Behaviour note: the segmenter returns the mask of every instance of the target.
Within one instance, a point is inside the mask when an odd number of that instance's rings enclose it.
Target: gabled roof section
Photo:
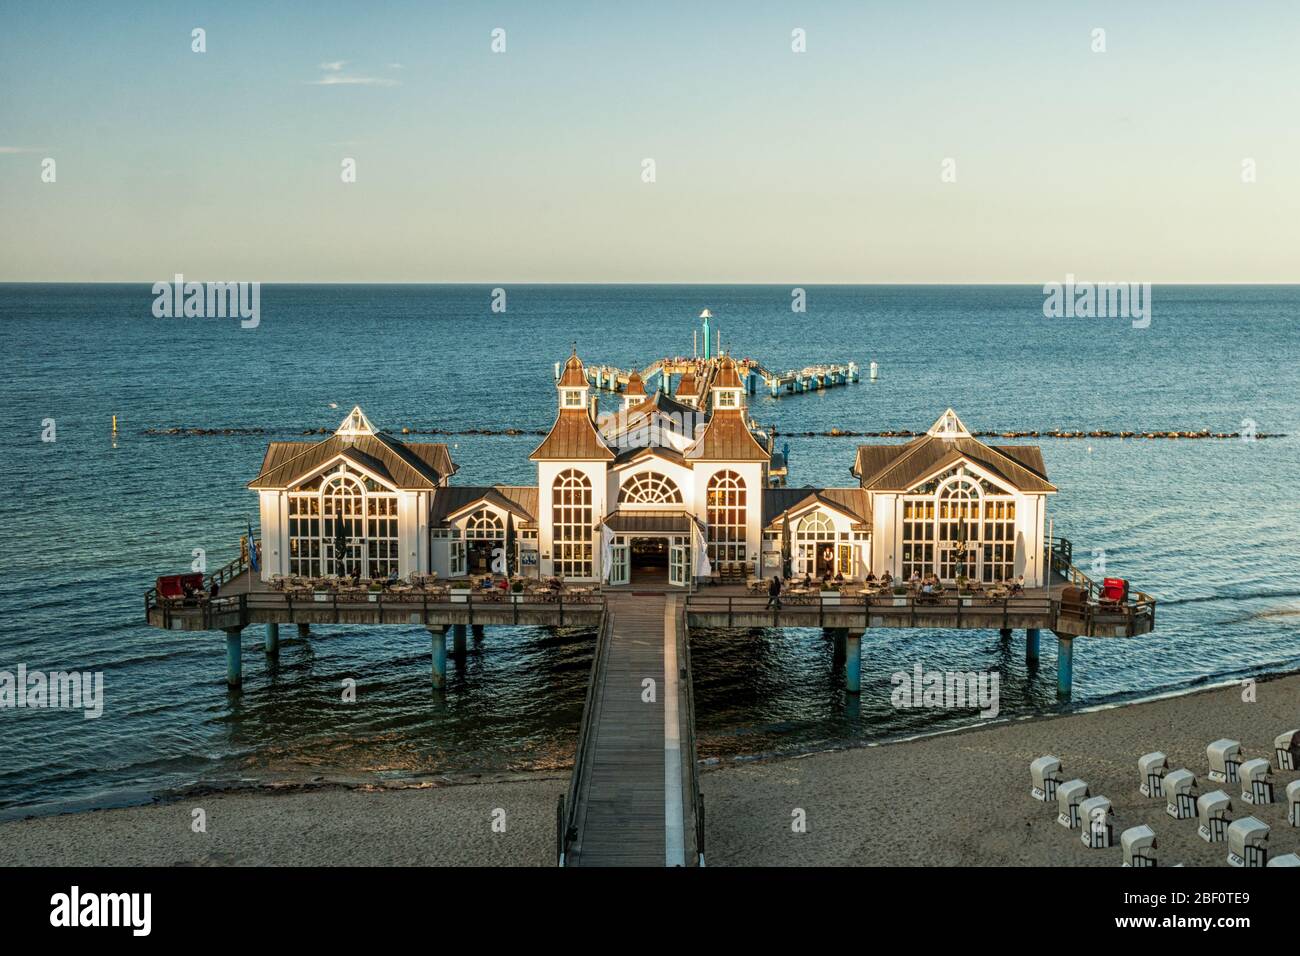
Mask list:
[[[970,432],[964,425],[952,408],[948,408],[927,431],[927,435],[934,437],[955,439],[972,437]]]
[[[765,489],[763,493],[763,516],[764,528],[770,528],[781,523],[786,515],[795,515],[809,507],[820,506],[840,513],[852,520],[857,524],[869,527],[871,523],[869,493],[859,488],[829,488],[821,489],[805,487]]]
[[[633,397],[640,396],[645,397],[647,394],[643,381],[638,371],[634,370],[630,373],[628,384],[624,394]]]
[[[659,446],[644,446],[642,447],[632,447],[620,451],[615,460],[615,467],[621,467],[647,457],[655,457],[679,465],[690,467],[690,463],[685,460],[684,455],[671,447]]]
[[[902,445],[860,445],[852,473],[861,480],[863,490],[905,492],[936,471],[955,464],[964,459],[984,468],[1021,492],[1051,494],[1058,489],[1048,481],[1041,451],[1037,446],[991,446],[969,436],[948,438],[928,433]],[[956,419],[956,427],[965,428]]]
[[[515,516],[517,521],[527,525],[535,522],[538,502],[538,489],[534,486],[515,486],[496,485],[492,486],[450,486],[440,489],[435,495],[430,518],[432,525],[441,527],[446,525],[449,519],[466,511],[487,505],[492,505]]]
[[[717,409],[711,416],[703,433],[684,453],[687,459],[696,460],[749,461],[770,461],[770,454],[754,438],[747,425],[741,409]]]
[[[375,435],[376,431],[362,410],[359,405],[354,407],[335,432],[340,437],[359,437]]]
[[[404,490],[425,490],[437,487],[456,470],[446,445],[439,443],[406,444],[385,433],[340,435],[336,434],[317,442],[270,442],[259,475],[247,486],[252,489],[270,489],[287,488],[336,459],[344,459],[373,472],[395,487]]]
[[[669,417],[682,425],[688,438],[694,422],[700,420],[701,413],[699,409],[685,405],[669,397],[661,391],[656,391],[651,397],[629,409],[610,412],[599,419],[598,424],[605,434],[614,436],[643,425],[655,414]]]

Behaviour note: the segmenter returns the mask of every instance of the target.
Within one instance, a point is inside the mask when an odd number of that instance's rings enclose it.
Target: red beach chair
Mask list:
[[[1099,597],[1099,603],[1106,605],[1122,606],[1127,603],[1128,591],[1128,583],[1126,579],[1112,578],[1104,578],[1102,587]]]
[[[165,601],[179,603],[185,599],[187,589],[192,592],[202,591],[204,583],[202,573],[189,573],[187,574],[159,576],[156,581],[156,587],[158,598]]]

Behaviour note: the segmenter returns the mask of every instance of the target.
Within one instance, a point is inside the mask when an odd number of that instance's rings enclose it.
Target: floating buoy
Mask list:
[[[874,381],[877,380],[878,374],[878,363],[875,361],[871,361],[869,369],[869,374],[870,380]]]

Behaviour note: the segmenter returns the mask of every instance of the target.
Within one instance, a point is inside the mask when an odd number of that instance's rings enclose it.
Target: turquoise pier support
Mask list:
[[[267,623],[265,627],[266,634],[265,643],[266,653],[269,655],[277,655],[279,651],[279,625],[276,623]]]
[[[1037,665],[1039,660],[1040,640],[1040,630],[1036,628],[1026,629],[1026,662],[1030,665]]]
[[[445,686],[447,669],[446,626],[429,627],[431,637],[432,679],[433,688],[441,688]]]
[[[466,652],[466,639],[468,626],[463,624],[453,625],[454,654],[457,659],[462,658]]]
[[[861,641],[862,633],[858,631],[849,631],[845,637],[845,664],[846,688],[848,692],[855,695],[860,693],[861,675]]]
[[[237,689],[242,686],[242,663],[241,628],[225,628],[227,657],[227,682],[229,687]]]
[[[1072,655],[1072,645],[1073,637],[1069,635],[1058,635],[1058,697],[1065,699],[1071,698],[1072,688],[1072,672],[1073,668]]]

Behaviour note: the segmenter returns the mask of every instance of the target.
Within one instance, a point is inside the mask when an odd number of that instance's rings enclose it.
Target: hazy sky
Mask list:
[[[277,281],[576,282],[1044,282],[1073,274],[1090,280],[1300,282],[1300,2],[812,2],[260,3],[5,3],[0,29],[0,280],[146,280],[170,278]],[[192,28],[206,29],[207,53],[191,53]],[[491,30],[506,30],[506,53],[491,52]],[[341,182],[343,159],[356,159],[356,183]],[[45,157],[56,160],[56,183],[40,181]],[[793,29],[806,30],[806,53],[791,52]],[[1257,182],[1242,183],[1242,160],[1254,160]],[[947,158],[955,159],[956,183],[940,179]],[[656,182],[641,181],[645,158],[654,159]],[[1106,53],[1092,52],[1097,27],[1105,30]]]

